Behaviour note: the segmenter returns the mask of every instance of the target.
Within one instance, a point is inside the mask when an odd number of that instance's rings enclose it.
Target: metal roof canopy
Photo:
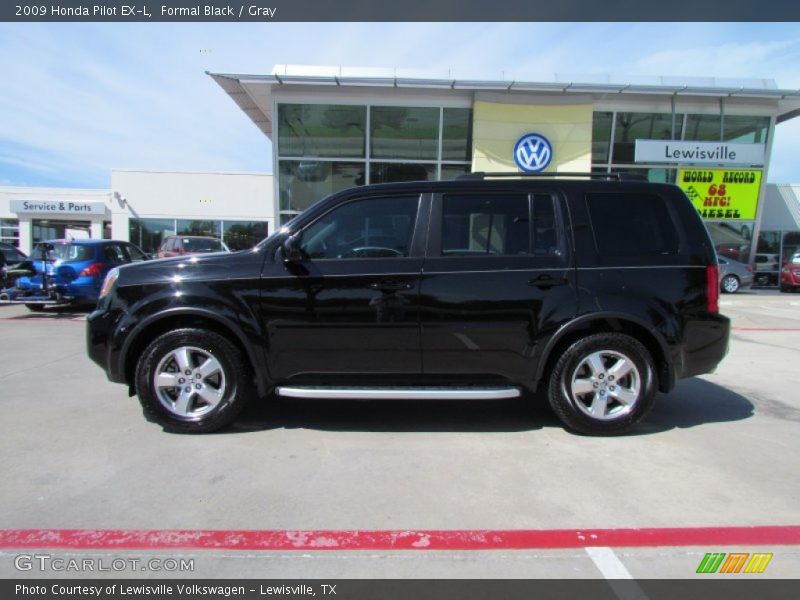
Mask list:
[[[216,81],[267,136],[272,134],[272,87],[295,86],[324,86],[427,89],[435,90],[500,91],[536,92],[560,95],[579,94],[627,95],[632,94],[681,97],[762,100],[778,101],[784,105],[776,116],[779,123],[800,115],[800,90],[779,89],[772,79],[747,79],[688,77],[627,77],[624,81],[613,75],[592,75],[570,76],[556,73],[532,78],[515,77],[513,73],[503,72],[499,78],[484,79],[465,73],[464,77],[457,77],[453,71],[439,73],[422,70],[392,68],[374,69],[368,68],[276,65],[270,75],[207,73]]]

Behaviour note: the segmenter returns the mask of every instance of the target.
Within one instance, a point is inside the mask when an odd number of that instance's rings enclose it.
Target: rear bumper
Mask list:
[[[72,282],[74,283],[64,283],[56,280],[48,284],[45,290],[40,277],[38,280],[25,278],[20,278],[16,283],[15,290],[17,295],[22,297],[32,295],[39,296],[62,297],[70,301],[76,302],[97,303],[99,292],[99,288],[96,281],[92,281],[88,283]]]
[[[702,318],[689,319],[685,325],[681,368],[677,370],[679,378],[684,378],[712,372],[716,369],[727,353],[729,345],[730,329],[731,325],[729,318],[719,314],[709,315]]]

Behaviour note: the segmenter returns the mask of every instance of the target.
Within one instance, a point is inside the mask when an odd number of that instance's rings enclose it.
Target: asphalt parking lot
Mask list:
[[[652,414],[632,435],[615,438],[580,437],[566,432],[546,407],[527,409],[521,402],[393,402],[287,401],[252,405],[234,426],[218,434],[195,436],[168,434],[143,418],[137,401],[86,358],[84,346],[84,313],[61,311],[37,315],[20,306],[0,306],[0,453],[0,529],[367,531],[580,529],[770,526],[800,525],[800,397],[795,388],[800,358],[800,296],[762,290],[722,296],[721,311],[734,319],[730,353],[716,373],[686,380],[670,395],[660,394]],[[611,564],[582,549],[404,550],[379,549],[242,551],[238,550],[49,550],[48,554],[66,556],[185,556],[195,558],[194,572],[168,574],[201,577],[601,577],[620,565],[634,577],[691,577],[704,554],[721,548],[658,546],[614,549]],[[736,547],[735,551],[775,553],[764,577],[795,577],[800,570],[800,545]],[[0,548],[0,577],[84,575],[79,573],[19,572],[14,566],[15,548]]]

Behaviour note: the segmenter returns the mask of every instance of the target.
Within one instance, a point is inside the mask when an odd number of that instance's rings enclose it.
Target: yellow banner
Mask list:
[[[762,174],[762,170],[716,169],[691,169],[683,168],[678,171],[677,185],[686,193],[703,219],[744,220],[754,220],[756,216]]]

